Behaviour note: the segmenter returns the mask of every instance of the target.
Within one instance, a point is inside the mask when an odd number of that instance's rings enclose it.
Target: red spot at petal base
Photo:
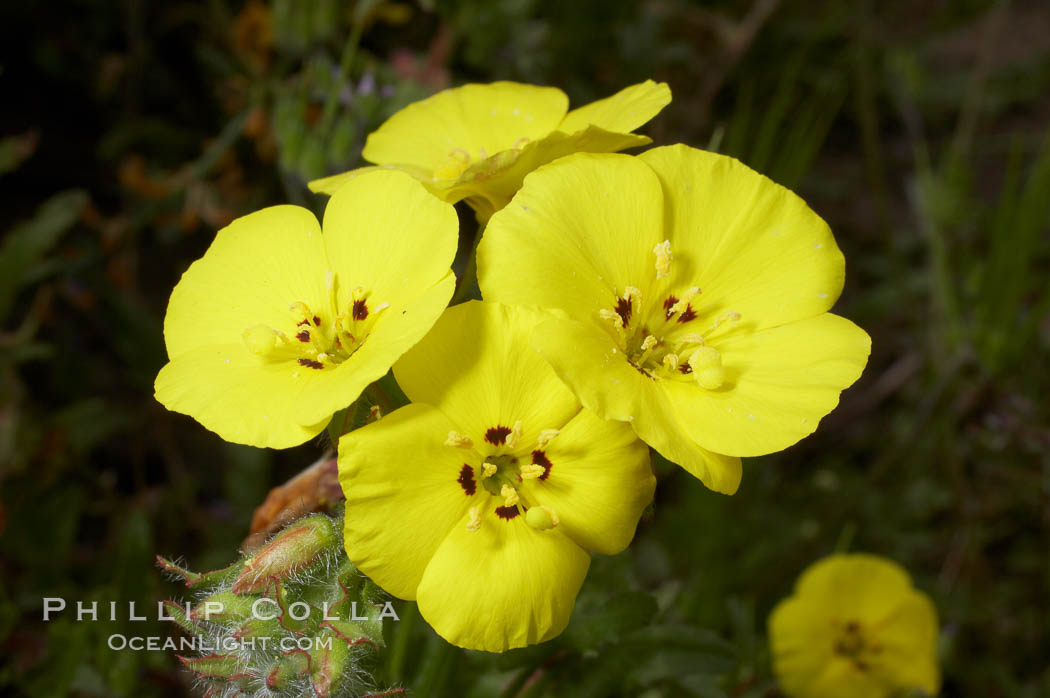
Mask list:
[[[369,313],[366,301],[363,299],[358,299],[353,302],[352,311],[352,316],[354,320],[363,320],[368,317]]]
[[[322,363],[312,359],[300,358],[296,360],[298,364],[305,367],[309,367],[320,371],[324,367]]]
[[[624,298],[618,298],[615,311],[621,319],[625,328],[629,324],[632,314],[633,307],[630,299]]]
[[[669,320],[672,316],[671,308],[677,303],[679,299],[673,295],[669,295],[665,300],[663,304],[663,308],[665,311],[665,318]]]
[[[306,343],[310,342],[311,337],[309,330],[303,330],[296,334],[296,338],[300,341]]]
[[[696,318],[697,315],[693,308],[689,304],[685,310],[679,316],[677,322],[680,323],[686,323]]]
[[[500,518],[508,521],[520,515],[520,513],[516,507],[510,506],[500,506],[495,509],[496,515]]]
[[[511,434],[512,430],[511,428],[504,426],[498,426],[487,429],[484,437],[487,442],[493,445],[501,445],[505,443],[507,437]]]
[[[536,465],[540,465],[544,467],[544,473],[537,478],[540,480],[546,480],[550,473],[552,467],[552,463],[542,450],[534,450],[532,453],[532,464]]]
[[[473,496],[476,491],[476,485],[473,468],[469,464],[464,464],[457,479],[457,481],[463,489],[467,496]]]

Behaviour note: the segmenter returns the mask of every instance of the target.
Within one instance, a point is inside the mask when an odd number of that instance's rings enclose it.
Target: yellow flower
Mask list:
[[[163,330],[170,360],[156,377],[156,398],[170,410],[187,414],[228,441],[278,449],[300,444],[322,431],[333,413],[354,401],[368,384],[384,375],[393,363],[428,331],[449,300],[456,282],[450,268],[457,244],[458,220],[453,207],[432,197],[418,182],[400,172],[380,172],[356,179],[332,197],[325,212],[323,230],[310,210],[293,206],[276,206],[242,217],[220,231],[206,253],[187,270],[171,295]]]
[[[834,555],[812,565],[798,580],[794,596],[780,602],[768,619],[774,667],[784,693],[795,698],[889,698],[917,690],[935,696],[941,682],[936,655],[938,628],[936,609],[926,595],[912,588],[907,572],[889,560],[866,554]]]
[[[836,406],[840,391],[858,379],[869,353],[870,339],[860,328],[828,311],[842,290],[845,263],[826,224],[798,197],[731,158],[682,146],[653,149],[639,156],[576,154],[552,163],[529,176],[515,200],[491,219],[478,250],[479,281],[485,299],[562,310],[569,318],[546,320],[531,339],[585,406],[604,418],[629,421],[642,439],[718,492],[733,493],[740,483],[740,458],[782,450],[815,430],[820,419]]]
[[[574,152],[613,152],[650,143],[650,138],[630,133],[654,117],[672,99],[667,84],[649,81],[626,88],[615,95],[568,112],[568,98],[560,89],[507,82],[472,84],[444,91],[401,109],[369,136],[361,156],[366,160],[384,167],[404,170],[424,183],[432,193],[451,203],[466,199],[482,222],[504,206],[519,188],[525,175],[545,163]],[[314,192],[333,193],[346,179],[377,168],[369,166],[309,183]]]
[[[589,565],[588,550],[612,555],[626,548],[655,487],[646,448],[625,424],[604,421],[581,406],[527,341],[531,328],[544,316],[540,311],[474,301],[447,309],[429,334],[394,366],[395,378],[413,403],[341,438],[339,446],[339,477],[346,496],[345,543],[350,559],[379,585],[399,598],[416,599],[421,614],[443,638],[460,647],[498,652],[544,641],[558,635],[565,627]]]

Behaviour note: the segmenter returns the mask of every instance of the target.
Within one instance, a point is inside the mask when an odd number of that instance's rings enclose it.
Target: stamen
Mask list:
[[[520,440],[523,428],[521,420],[517,420],[514,424],[510,433],[506,439],[505,443],[508,448],[512,449],[516,448]]]
[[[599,316],[603,319],[612,322],[615,327],[619,330],[624,330],[624,322],[622,316],[615,310],[603,308],[599,310]]]
[[[500,494],[504,499],[505,506],[509,507],[513,507],[517,505],[519,501],[519,496],[517,490],[509,485],[504,484],[501,489]]]
[[[647,352],[656,346],[659,342],[655,335],[649,335],[646,336],[642,342],[640,347],[643,352]]]
[[[486,461],[482,465],[482,479],[485,479],[495,475],[498,470],[498,466],[490,462]]]
[[[469,520],[465,527],[468,532],[475,532],[480,529],[482,521],[480,508],[476,506],[469,509]]]
[[[520,471],[520,475],[523,480],[537,479],[542,477],[546,473],[546,469],[543,465],[537,464],[526,464],[521,467]]]
[[[525,516],[526,523],[530,526],[538,530],[548,530],[558,526],[560,522],[559,518],[553,508],[540,505],[529,508]]]
[[[462,448],[473,448],[473,442],[469,437],[454,430],[450,430],[444,445]]]
[[[631,286],[626,286],[624,289],[623,298],[633,302],[636,300],[640,302],[642,298],[642,293],[638,288]]]
[[[656,245],[653,250],[656,257],[655,267],[657,280],[665,278],[670,275],[670,269],[673,258],[670,241],[666,240]]]
[[[297,301],[289,306],[289,310],[293,315],[297,326],[309,323],[314,314],[305,303]]]
[[[559,435],[560,431],[556,429],[543,429],[539,434],[537,443],[539,449],[544,449],[555,437]]]
[[[682,313],[686,311],[691,301],[702,291],[697,287],[692,287],[685,291],[682,295],[671,307],[669,310],[672,315]]]
[[[671,352],[663,356],[662,362],[665,368],[671,371],[677,370],[680,362],[678,355],[675,352]]]
[[[382,418],[383,414],[381,409],[379,405],[372,405],[369,409],[369,413],[368,418],[373,421],[377,421]]]
[[[697,333],[691,333],[682,336],[680,340],[681,344],[698,344],[702,345],[705,344],[705,340],[703,336]]]
[[[740,313],[734,310],[731,310],[724,313],[717,318],[710,327],[706,334],[709,334],[717,329],[722,324],[726,321],[730,321],[735,322],[739,321],[742,317]]]

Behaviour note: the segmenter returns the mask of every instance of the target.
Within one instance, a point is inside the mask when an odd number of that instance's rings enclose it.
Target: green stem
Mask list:
[[[450,305],[455,305],[470,300],[473,294],[473,290],[477,282],[477,249],[481,240],[486,225],[478,223],[478,228],[473,241],[471,251],[463,274],[460,279]]]
[[[447,695],[445,689],[450,677],[454,675],[453,668],[461,656],[460,650],[435,634],[431,634],[428,640],[428,645],[425,650],[420,675],[416,683],[416,695],[427,698],[432,697],[436,698]]]
[[[387,653],[386,672],[387,680],[392,684],[396,684],[402,681],[409,645],[414,627],[419,617],[417,606],[412,602],[405,602],[400,610],[400,620],[397,624],[395,632]]]

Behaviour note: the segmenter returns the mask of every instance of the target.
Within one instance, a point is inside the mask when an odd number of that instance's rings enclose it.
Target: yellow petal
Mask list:
[[[479,212],[479,221],[486,222],[491,215],[504,207],[521,187],[525,176],[538,168],[559,158],[578,152],[607,153],[648,144],[651,140],[643,135],[613,133],[593,126],[575,133],[554,132],[538,140],[531,141],[519,148],[504,151],[471,165],[460,176],[446,191],[448,196],[458,200],[465,198]]]
[[[668,208],[668,234],[676,260],[669,281],[672,287],[698,286],[703,291],[696,306],[699,313],[714,316],[730,310],[739,312],[753,331],[816,315],[830,309],[841,292],[844,278],[844,260],[827,225],[799,197],[732,158],[679,145],[651,149],[638,157],[652,167],[664,185]]]
[[[366,166],[338,174],[310,181],[307,185],[312,192],[332,195],[340,188],[348,182],[366,173],[396,169],[411,175],[418,180],[430,177],[427,171],[420,168],[408,165],[399,167],[388,165],[381,166]]]
[[[833,649],[835,639],[832,631],[831,614],[816,601],[798,596],[794,596],[780,602],[770,616],[769,623],[770,646],[775,673],[784,692],[790,696],[809,696],[811,687],[821,680],[826,671],[837,659]]]
[[[413,402],[422,402],[436,407],[462,427],[462,431],[477,444],[483,443],[487,429],[500,426],[511,428],[518,421],[522,421],[521,443],[534,444],[542,430],[562,427],[579,409],[579,403],[542,358],[529,345],[530,331],[547,316],[538,310],[472,301],[447,309],[430,332],[394,366],[394,373],[401,388]]]
[[[570,111],[557,129],[567,133],[574,133],[593,125],[614,132],[628,133],[651,120],[671,101],[671,92],[667,84],[649,80],[626,88],[611,96]]]
[[[470,466],[476,483],[477,473],[472,471],[481,458],[469,450],[443,445],[449,431],[458,427],[431,406],[412,404],[397,410],[378,421],[344,435],[339,442],[339,479],[347,500],[344,524],[345,547],[351,561],[381,587],[399,598],[413,599],[427,565],[445,538],[470,508],[490,496],[479,487],[472,496],[458,481],[465,465]]]
[[[322,432],[333,411],[320,415],[314,423],[302,424],[303,393],[313,385],[327,383],[321,373],[294,365],[294,361],[268,362],[249,352],[242,342],[229,345],[210,345],[182,352],[161,369],[155,381],[156,399],[170,410],[189,415],[227,441],[261,447],[286,448],[303,443]]]
[[[693,381],[667,381],[664,385],[686,431],[695,441],[717,452],[741,456],[756,456],[782,450],[815,431],[820,420],[838,405],[839,394],[860,376],[870,352],[870,339],[866,333],[848,320],[828,312],[808,319],[752,333],[738,330],[719,340],[716,345],[722,356],[725,378],[721,388],[706,391]]]
[[[291,319],[289,304],[299,301],[316,308],[328,307],[325,280],[327,264],[323,238],[316,218],[306,209],[294,206],[274,206],[239,218],[218,232],[204,256],[190,266],[172,292],[164,322],[164,333],[169,357],[173,358],[197,348],[212,345],[238,345],[244,353],[242,334],[247,329],[261,324],[272,328],[285,328]]]
[[[599,329],[573,321],[554,319],[542,323],[533,331],[532,342],[585,406],[603,418],[629,422],[640,438],[669,460],[683,467],[714,491],[732,494],[738,488],[741,477],[741,459],[709,451],[694,442],[685,434],[662,385],[633,367],[608,335]]]
[[[419,297],[448,273],[458,244],[458,218],[453,207],[429,195],[423,186],[406,174],[396,171],[374,171],[357,176],[333,195],[325,210],[323,227],[330,268],[335,270],[339,303],[341,308],[350,303],[350,290],[359,285],[371,293],[371,308],[383,302],[390,304],[386,315],[399,315],[402,305]]]
[[[833,613],[841,615],[847,612],[857,613],[863,620],[880,621],[892,612],[900,598],[912,590],[911,581],[906,570],[890,560],[869,554],[856,553],[845,555],[833,555],[819,561],[808,568],[798,580],[795,593],[800,597],[820,600]]]
[[[512,148],[521,139],[541,138],[556,128],[566,113],[569,101],[561,90],[509,82],[498,82],[489,84],[470,84],[440,92],[424,100],[410,104],[392,116],[368,137],[362,155],[365,160],[378,164],[416,165],[432,171],[441,166],[452,151],[462,150],[474,160]]]
[[[896,685],[909,689],[919,688],[932,696],[938,693],[940,686],[940,671],[937,658],[938,638],[938,624],[936,608],[926,595],[911,589],[897,604],[892,613],[879,624],[876,638],[884,645],[879,670],[883,675],[891,677]]]
[[[478,250],[479,281],[483,295],[487,300],[560,309],[582,321],[597,323],[600,308],[611,308],[627,286],[637,287],[646,298],[653,272],[653,247],[663,239],[660,223],[663,219],[663,197],[660,185],[650,169],[634,157],[615,154],[576,154],[551,163],[530,175],[512,204],[492,217]]]
[[[547,478],[529,483],[528,493],[540,504],[551,507],[557,513],[562,531],[583,548],[606,554],[618,554],[631,542],[640,516],[652,498],[656,483],[651,470],[648,449],[635,435],[629,426],[620,422],[602,420],[589,410],[581,410],[544,449],[544,455],[552,463]]]
[[[590,562],[590,556],[556,528],[544,532],[530,528],[520,516],[507,522],[489,512],[478,531],[467,531],[465,518],[451,530],[428,565],[418,588],[418,605],[421,614],[440,636],[458,647],[496,652],[538,643],[557,636],[566,626]]]

